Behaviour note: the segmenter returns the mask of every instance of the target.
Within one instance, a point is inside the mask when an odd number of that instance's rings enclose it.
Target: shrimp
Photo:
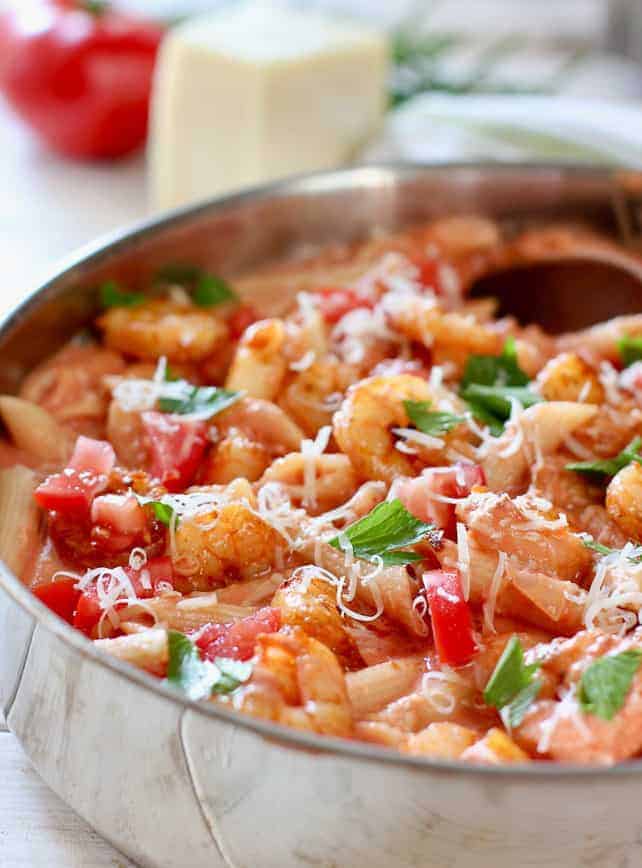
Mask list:
[[[113,351],[100,348],[93,344],[72,343],[68,344],[54,356],[33,370],[23,381],[19,396],[39,405],[45,409],[58,421],[87,436],[103,437],[104,422],[109,402],[109,391],[105,381],[109,376],[121,374],[126,366],[121,356]]]
[[[404,405],[404,401],[433,402],[435,395],[428,383],[422,378],[408,374],[371,377],[351,386],[340,410],[335,414],[333,421],[334,435],[341,449],[350,459],[358,475],[370,479],[381,480],[390,483],[398,476],[415,476],[422,467],[430,463],[439,464],[446,443],[456,434],[457,428],[442,438],[435,438],[435,444],[422,451],[421,460],[395,448],[398,439],[393,429],[407,429],[412,425]]]
[[[195,362],[203,360],[228,341],[228,329],[223,320],[204,310],[187,303],[174,301],[170,299],[153,299],[135,307],[114,307],[103,314],[96,322],[103,332],[106,345],[127,355],[146,360],[154,360],[164,356],[171,362]]]
[[[546,499],[557,509],[563,511],[572,523],[583,529],[580,518],[587,507],[599,504],[603,501],[603,488],[599,485],[594,484],[584,475],[566,469],[567,464],[578,459],[569,455],[563,453],[546,456],[532,467],[532,481],[529,493]]]
[[[477,739],[478,733],[471,729],[452,722],[433,722],[419,732],[408,737],[405,743],[401,746],[401,750],[413,755],[428,756],[437,759],[455,760],[461,757],[465,750],[473,745]]]
[[[599,659],[631,650],[642,651],[642,636],[639,628],[625,638],[589,631],[582,631],[570,639],[555,639],[547,645],[537,646],[526,654],[528,662],[538,660],[541,664],[540,675],[553,685],[553,698],[543,697],[532,704],[520,726],[513,731],[516,741],[531,754],[567,762],[612,764],[637,755],[642,748],[642,672],[638,671],[620,709],[611,720],[605,720],[593,714],[583,712],[578,704],[577,695],[580,680],[589,665]]]
[[[256,647],[256,660],[250,682],[234,693],[232,700],[234,707],[238,710],[307,731],[348,738],[353,732],[352,714],[343,670],[332,651],[319,641],[309,636],[299,627],[285,627],[279,633],[259,635]]]
[[[280,483],[292,502],[301,504],[310,515],[317,515],[330,510],[346,502],[357,490],[358,482],[355,472],[348,457],[341,454],[326,454],[309,456],[296,452],[276,460],[265,472],[259,481],[259,487],[272,482]],[[314,475],[313,483],[306,487],[306,475],[311,462]]]
[[[634,315],[619,316],[593,326],[587,329],[559,336],[558,343],[560,349],[574,351],[585,354],[589,351],[596,359],[604,359],[614,362],[620,362],[619,343],[623,337],[628,336],[638,337],[642,336],[642,314],[632,314]]]
[[[577,354],[567,352],[556,356],[547,363],[539,373],[537,379],[537,386],[542,396],[548,401],[578,401],[594,404],[601,404],[605,400],[603,387],[594,368],[590,365]]]
[[[228,484],[237,478],[242,477],[252,482],[256,481],[270,465],[272,459],[267,449],[263,446],[241,435],[225,437],[216,444],[215,448],[211,449],[200,472],[201,482],[205,484]]]
[[[308,635],[322,642],[335,654],[344,669],[357,669],[365,665],[354,641],[347,631],[345,623],[336,605],[336,593],[333,587],[321,579],[298,577],[294,577],[277,590],[271,605],[280,607],[283,625],[302,627]]]
[[[176,585],[183,593],[195,590],[209,590],[220,585],[257,578],[271,570],[283,540],[275,529],[261,518],[250,506],[243,502],[230,502],[202,513],[182,516],[175,533],[175,571],[184,578]]]
[[[614,476],[607,487],[606,500],[606,509],[610,517],[626,536],[640,542],[642,541],[642,466],[638,463],[633,461]]]

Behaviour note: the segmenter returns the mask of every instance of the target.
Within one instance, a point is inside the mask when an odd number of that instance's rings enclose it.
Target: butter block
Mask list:
[[[267,2],[244,2],[216,13],[191,19],[173,29],[162,44],[155,77],[149,141],[149,188],[153,207],[168,208],[297,173],[335,167],[349,160],[379,127],[385,110],[388,51],[386,36],[363,25],[310,10],[302,10]]]

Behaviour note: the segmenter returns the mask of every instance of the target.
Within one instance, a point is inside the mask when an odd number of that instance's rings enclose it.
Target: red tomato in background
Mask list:
[[[88,515],[94,497],[106,488],[108,476],[115,463],[115,452],[109,442],[96,440],[81,435],[78,438],[68,467],[60,473],[49,476],[35,491],[35,498],[39,505],[45,509],[70,516],[84,517]]]
[[[147,133],[148,111],[154,65],[163,30],[159,25],[111,10],[106,2],[54,2],[50,0],[14,0],[9,10],[0,17],[0,88],[15,111],[49,147],[66,156],[93,159],[114,158],[126,155],[143,144]]]
[[[178,415],[152,411],[147,411],[142,414],[143,424],[149,441],[150,457],[150,472],[156,478],[171,492],[183,491],[192,480],[202,459],[207,443],[207,426],[204,421],[185,419]]]
[[[423,580],[429,608],[435,646],[441,663],[454,666],[460,666],[470,662],[477,649],[475,643],[470,609],[464,598],[459,573],[455,571],[434,570],[424,573]]]
[[[218,657],[229,658],[244,661],[249,659],[253,656],[257,637],[261,634],[277,632],[281,625],[281,613],[278,608],[268,607],[263,607],[253,614],[235,623],[229,624],[209,624],[200,633],[195,644],[201,649],[204,658],[213,661]]]
[[[240,304],[234,311],[228,319],[228,325],[230,336],[234,340],[238,340],[243,334],[247,328],[259,319],[259,315],[250,304]]]

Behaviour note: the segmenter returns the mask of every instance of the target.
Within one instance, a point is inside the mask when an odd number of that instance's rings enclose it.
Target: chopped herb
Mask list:
[[[192,700],[204,699],[215,693],[228,694],[250,678],[252,670],[252,664],[224,658],[217,658],[214,663],[202,659],[200,650],[188,637],[177,631],[167,630],[168,654],[167,682],[179,688]]]
[[[539,693],[541,682],[534,679],[534,674],[539,667],[539,663],[525,665],[524,654],[519,638],[514,634],[508,642],[487,684],[483,694],[485,703],[498,709],[507,728],[518,726],[522,721],[529,706]]]
[[[505,421],[510,417],[512,401],[517,400],[525,408],[541,401],[541,397],[533,392],[528,386],[530,381],[528,375],[519,367],[514,338],[509,337],[506,341],[500,356],[472,355],[468,357],[460,385],[460,395],[467,403],[474,416],[487,425],[493,434],[497,436],[502,433]]]
[[[434,525],[423,522],[413,516],[398,499],[378,504],[370,513],[348,527],[339,535],[330,540],[330,544],[337,549],[348,548],[342,544],[343,539],[349,544],[355,557],[370,560],[381,559],[385,565],[402,565],[421,560],[422,556],[414,552],[401,550],[403,546],[413,545],[432,533],[437,538]]]
[[[528,375],[519,367],[514,337],[510,337],[506,340],[501,354],[497,356],[487,355],[472,355],[468,357],[460,386],[464,388],[472,383],[490,386],[526,386],[530,381]]]
[[[204,307],[208,307],[230,301],[238,301],[238,297],[230,285],[223,279],[207,272],[197,266],[181,263],[166,265],[157,274],[156,280],[165,283],[175,283],[184,286],[190,293],[195,304]]]
[[[584,712],[593,714],[605,720],[611,720],[623,705],[627,694],[642,659],[642,651],[633,649],[617,654],[603,657],[590,664],[583,673],[578,692],[579,705]]]
[[[146,299],[145,295],[121,290],[116,281],[107,281],[99,287],[101,305],[105,308],[120,307],[132,307],[143,303]]]
[[[229,301],[237,301],[238,297],[228,283],[221,278],[212,275],[204,274],[197,283],[192,293],[192,297],[195,304],[204,307],[208,307]]]
[[[155,518],[162,523],[169,527],[174,514],[174,510],[171,505],[159,500],[141,495],[135,495],[138,501],[141,505],[150,507]]]
[[[565,465],[566,469],[587,475],[591,477],[596,477],[598,481],[604,481],[606,477],[612,477],[629,464],[634,461],[642,464],[642,456],[639,455],[639,451],[642,444],[642,438],[636,436],[627,447],[614,457],[609,459],[573,463]]]
[[[430,410],[430,402],[426,401],[417,401],[405,400],[403,404],[409,419],[416,428],[423,433],[433,436],[439,436],[447,433],[464,421],[464,417],[450,413]]]
[[[197,414],[203,419],[208,418],[220,412],[235,403],[241,396],[241,392],[231,391],[216,387],[200,387],[194,386],[189,393],[182,397],[161,397],[158,402],[161,412],[173,413],[182,415]]]
[[[637,361],[642,360],[642,336],[632,336],[624,335],[617,343],[618,350],[623,366],[627,367]]]
[[[599,543],[587,534],[580,534],[582,542],[585,547],[598,553],[604,556],[615,554],[621,554],[622,550],[614,549],[600,543]],[[627,555],[627,559],[632,563],[636,564],[642,562],[642,555]]]
[[[513,729],[521,724],[528,709],[532,703],[538,696],[542,686],[542,681],[539,679],[534,679],[526,686],[519,691],[511,701],[500,710],[500,715],[504,724],[507,729]]]

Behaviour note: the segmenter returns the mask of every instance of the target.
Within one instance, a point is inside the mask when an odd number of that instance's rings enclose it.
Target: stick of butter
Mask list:
[[[385,36],[359,23],[342,21],[316,11],[295,9],[275,3],[248,0],[215,13],[190,19],[173,29],[162,44],[155,77],[149,145],[150,193],[154,208],[169,208],[254,184],[302,172],[335,167],[350,159],[361,145],[379,128],[386,106],[388,48]]]

